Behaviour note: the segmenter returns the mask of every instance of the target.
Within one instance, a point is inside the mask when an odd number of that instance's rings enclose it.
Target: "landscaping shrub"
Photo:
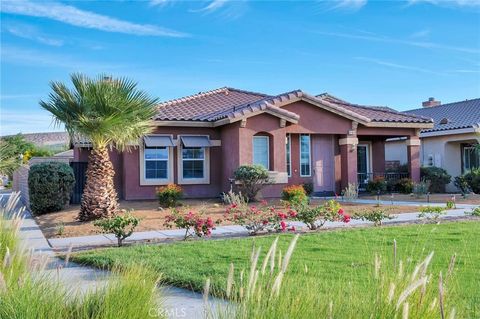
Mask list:
[[[233,204],[237,205],[246,204],[247,202],[245,197],[240,193],[236,193],[231,190],[227,193],[223,193],[222,196],[223,203],[227,205],[233,205]]]
[[[465,214],[473,216],[480,217],[480,207],[474,207],[476,208],[472,208],[470,212],[465,212]]]
[[[29,171],[28,180],[30,203],[32,212],[36,214],[42,214],[62,210],[69,202],[75,181],[73,170],[68,164],[57,162],[46,162],[32,165]]]
[[[159,203],[162,207],[169,207],[167,208],[175,207],[178,205],[178,201],[182,198],[183,194],[182,188],[178,185],[174,184],[169,184],[167,185],[162,187],[158,187],[156,190]]]
[[[242,165],[235,170],[234,175],[236,181],[240,182],[240,186],[239,184],[238,187],[241,193],[250,201],[254,201],[258,193],[269,181],[269,175],[267,170],[261,165]]]
[[[387,189],[387,184],[384,178],[385,177],[378,176],[376,177],[374,177],[374,179],[369,181],[367,184],[366,189],[366,191],[371,193],[373,194],[384,193]]]
[[[130,211],[122,211],[122,213],[109,218],[105,218],[95,221],[94,224],[97,227],[101,228],[104,233],[113,233],[117,239],[118,245],[119,247],[122,246],[123,240],[127,238],[132,235],[134,230],[139,223],[140,219],[132,215]]]
[[[338,202],[334,200],[330,200],[325,203],[321,205],[315,207],[311,207],[305,204],[295,207],[296,215],[296,219],[306,224],[310,230],[314,230],[318,228],[323,226],[327,221],[342,221],[346,223],[350,222],[351,216],[345,213]]]
[[[375,227],[383,225],[382,224],[383,220],[387,219],[391,219],[396,218],[390,214],[388,209],[382,208],[374,208],[370,210],[366,210],[355,217],[357,217],[362,220],[373,222]]]
[[[441,168],[432,166],[433,167],[421,167],[421,179],[423,180],[430,181],[429,191],[432,193],[445,193],[445,186],[451,182],[451,176],[447,172],[447,171]]]
[[[479,194],[480,194],[480,168],[475,168],[477,169],[473,169],[464,175],[467,182],[470,188],[474,193]]]
[[[422,181],[418,183],[414,183],[413,192],[414,193],[416,198],[420,198],[426,195],[428,192],[430,185],[430,181]]]
[[[201,213],[190,211],[187,213],[181,212],[175,208],[170,215],[166,216],[164,225],[169,228],[171,228],[174,226],[180,229],[185,229],[184,240],[194,236],[200,237],[207,236],[207,237],[211,235],[211,231],[215,228],[215,223],[219,223],[221,221],[214,222],[211,217],[206,217]]]
[[[294,205],[298,205],[306,203],[308,203],[308,198],[304,189],[302,185],[292,185],[284,188],[282,192],[282,200],[287,201],[289,204]]]
[[[472,191],[465,175],[461,175],[454,178],[454,185],[459,189],[461,193],[464,197]]]
[[[420,218],[425,218],[429,220],[437,221],[438,219],[441,215],[445,215],[446,213],[445,211],[446,207],[436,206],[426,206],[420,208],[421,213],[417,216]]]
[[[239,205],[237,204],[233,204],[227,208],[224,214],[225,220],[238,224],[246,228],[249,234],[250,235],[254,235],[261,231],[270,231],[268,232],[278,231],[295,230],[295,228],[288,225],[286,221],[287,218],[296,218],[296,211],[290,210],[286,213],[276,210],[274,206],[268,206],[267,201],[263,201],[257,206],[249,206],[245,203]]]
[[[358,188],[356,184],[352,183],[348,183],[348,186],[343,190],[342,191],[342,196],[345,200],[349,201],[354,200],[358,198]]]
[[[404,194],[410,194],[413,192],[414,184],[411,178],[402,178],[396,182],[396,190],[401,193]]]
[[[313,193],[314,189],[313,183],[309,182],[305,183],[302,184],[304,190],[305,190],[307,196],[309,196]]]

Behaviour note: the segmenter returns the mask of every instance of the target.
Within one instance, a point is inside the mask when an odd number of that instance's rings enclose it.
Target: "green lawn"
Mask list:
[[[480,222],[452,222],[438,225],[434,224],[327,231],[305,234],[300,237],[288,270],[289,282],[296,282],[300,290],[313,282],[318,295],[328,298],[350,295],[354,292],[358,294],[375,289],[372,277],[375,253],[382,257],[382,271],[393,273],[393,239],[396,239],[398,247],[397,258],[403,261],[406,271],[410,271],[433,250],[434,256],[429,270],[432,274],[432,282],[436,281],[439,272],[446,274],[452,254],[457,253],[454,276],[448,283],[448,297],[447,304],[456,306],[458,317],[480,317]],[[261,247],[263,257],[276,236],[261,236],[238,239],[214,240],[203,240],[163,245],[140,245],[121,248],[102,249],[78,254],[72,257],[75,261],[100,267],[110,267],[118,265],[144,264],[163,274],[165,282],[178,286],[201,290],[207,277],[211,279],[212,283],[217,292],[225,289],[229,265],[233,263],[238,270],[249,268],[252,247]],[[291,233],[280,235],[279,247],[284,253],[292,237]]]

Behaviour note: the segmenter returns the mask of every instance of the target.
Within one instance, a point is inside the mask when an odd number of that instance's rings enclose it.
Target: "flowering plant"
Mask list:
[[[378,208],[372,208],[374,209],[364,211],[364,212],[358,215],[358,219],[364,220],[368,221],[373,222],[375,227],[380,226],[381,226],[383,221],[387,219],[394,219],[395,217],[390,214],[388,209]]]
[[[303,204],[308,202],[308,198],[305,191],[304,187],[301,185],[292,185],[285,187],[282,191],[282,199],[292,205],[298,205]]]
[[[178,228],[185,229],[184,241],[190,237],[197,236],[197,237],[210,236],[213,229],[215,229],[215,224],[221,222],[219,221],[214,222],[211,217],[205,217],[202,213],[198,213],[191,211],[185,213],[174,209],[171,214],[166,216],[164,224],[166,227],[171,228],[174,226]]]
[[[161,206],[168,207],[173,207],[177,206],[179,199],[181,199],[183,195],[183,193],[182,188],[178,185],[172,183],[165,186],[160,187],[156,188],[156,191],[157,197]]]
[[[287,218],[292,217],[296,213],[292,211],[287,213],[279,211],[273,206],[268,206],[267,201],[263,201],[257,206],[249,206],[245,203],[237,204],[236,203],[228,206],[224,215],[225,220],[244,226],[246,228],[250,235],[254,235],[261,231],[267,230],[268,231],[278,231],[295,230],[295,227],[289,227],[286,221]]]
[[[341,221],[347,223],[351,221],[351,216],[345,213],[338,202],[334,200],[330,200],[325,203],[321,205],[314,207],[307,205],[300,205],[296,207],[296,219],[305,223],[310,230],[314,230],[318,228],[323,226],[327,221]]]

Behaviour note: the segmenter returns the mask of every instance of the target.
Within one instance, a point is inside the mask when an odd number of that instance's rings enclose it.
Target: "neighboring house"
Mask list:
[[[432,118],[435,123],[434,127],[429,129],[423,129],[420,134],[421,142],[420,158],[422,166],[435,166],[444,168],[452,177],[458,176],[475,167],[480,167],[480,158],[479,153],[474,149],[479,142],[480,135],[480,99],[475,99],[446,104],[442,104],[431,97],[429,100],[423,103],[423,108],[407,111],[404,114],[417,115]],[[386,143],[387,161],[398,161],[402,164],[407,163],[407,153],[405,141],[399,139]],[[453,183],[447,186],[447,191],[457,191]]]
[[[53,151],[63,151],[70,146],[70,140],[69,136],[67,132],[45,132],[41,133],[33,133],[21,134],[25,139],[27,141],[32,143],[36,146],[50,149]],[[11,135],[3,136],[4,137],[13,136]]]
[[[369,107],[349,103],[327,94],[314,96],[298,90],[273,96],[230,88],[221,88],[161,103],[155,118],[156,126],[154,133],[144,138],[129,152],[119,153],[111,150],[110,155],[116,172],[115,184],[120,197],[129,200],[155,198],[155,187],[169,183],[176,183],[182,186],[186,197],[208,198],[230,189],[235,169],[243,164],[261,164],[270,171],[272,183],[262,191],[263,197],[279,197],[282,188],[289,184],[312,183],[316,193],[338,193],[350,183],[364,182],[375,174],[383,175],[385,171],[385,142],[386,138],[405,137],[408,141],[408,160],[411,178],[419,181],[419,130],[433,127],[431,119],[398,112],[386,107]],[[85,162],[88,158],[88,145],[84,142],[75,145],[74,152],[75,161]]]

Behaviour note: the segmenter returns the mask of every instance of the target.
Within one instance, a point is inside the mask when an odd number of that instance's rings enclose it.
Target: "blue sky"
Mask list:
[[[93,76],[100,73],[130,77],[153,96],[164,100],[225,86],[276,94],[298,88],[312,94],[327,92],[352,102],[373,105],[386,105],[402,110],[417,108],[424,99],[433,96],[445,103],[480,97],[480,0],[429,1],[413,0],[408,2],[360,0],[322,1],[176,1],[170,0],[134,1],[14,1],[2,0],[1,5],[1,135],[54,130],[49,115],[38,107],[38,100],[48,98],[50,80],[68,81],[70,72],[81,72]]]

